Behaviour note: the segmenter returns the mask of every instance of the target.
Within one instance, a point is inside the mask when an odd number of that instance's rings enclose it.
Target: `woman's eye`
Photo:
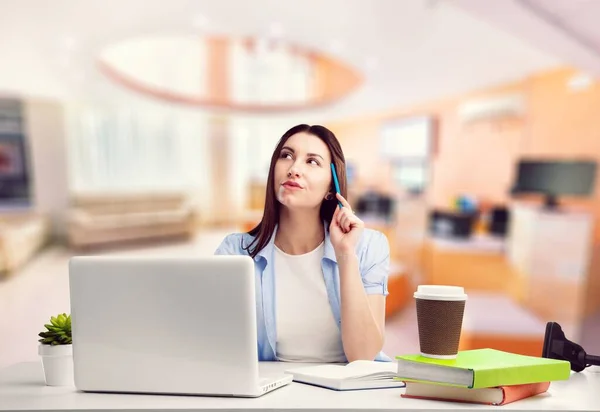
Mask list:
[[[309,163],[316,165],[319,165],[319,162],[317,160],[313,159],[309,159]]]
[[[289,156],[289,158],[293,157],[291,155],[291,153],[283,152],[285,153],[282,153],[280,157],[283,158],[288,158]]]

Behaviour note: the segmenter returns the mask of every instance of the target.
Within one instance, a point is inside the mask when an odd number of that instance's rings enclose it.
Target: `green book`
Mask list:
[[[397,356],[398,364],[398,380],[430,383],[471,388],[485,388],[508,385],[514,385],[562,380],[567,380],[570,376],[570,363],[566,361],[516,354],[487,348],[483,349],[460,351],[456,359],[446,360],[428,358],[420,355],[411,355]]]

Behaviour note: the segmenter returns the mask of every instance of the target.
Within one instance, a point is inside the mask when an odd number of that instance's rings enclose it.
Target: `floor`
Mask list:
[[[45,249],[40,253],[21,270],[10,277],[0,282],[0,328],[1,332],[0,347],[0,368],[19,362],[39,360],[37,352],[37,334],[42,330],[50,315],[65,312],[70,312],[68,286],[68,260],[74,253],[62,247],[51,246]],[[100,252],[95,254],[138,254],[195,255],[199,256],[212,254],[225,235],[232,231],[220,230],[200,233],[193,242],[152,245],[142,247]],[[386,342],[383,350],[389,355],[414,352],[418,350],[418,336],[416,326],[416,313],[412,306],[388,321],[386,327]]]

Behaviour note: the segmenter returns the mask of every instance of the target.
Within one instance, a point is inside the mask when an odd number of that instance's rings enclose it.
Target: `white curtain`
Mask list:
[[[116,105],[106,106],[91,104],[78,104],[70,107],[68,111],[69,137],[68,135],[70,166],[69,171],[71,191],[76,193],[87,192],[115,192],[182,191],[207,199],[211,197],[210,176],[212,168],[208,154],[207,117],[189,109],[157,104]]]

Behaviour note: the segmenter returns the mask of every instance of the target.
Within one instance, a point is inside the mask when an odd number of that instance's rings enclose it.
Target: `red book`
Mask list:
[[[504,405],[522,399],[530,397],[546,392],[550,386],[550,382],[532,383],[528,384],[472,389],[467,388],[433,384],[418,382],[406,382],[406,390],[402,397],[446,401],[484,404],[491,405]]]

